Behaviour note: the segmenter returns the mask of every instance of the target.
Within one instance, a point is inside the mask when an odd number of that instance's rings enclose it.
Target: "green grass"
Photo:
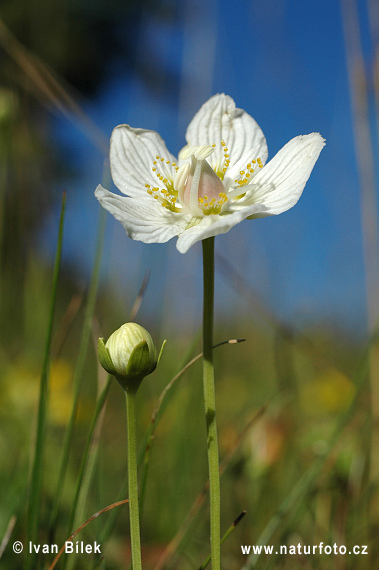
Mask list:
[[[368,556],[343,558],[347,568],[367,568],[377,560],[375,491],[367,476],[371,428],[368,419],[369,400],[367,347],[328,330],[308,330],[306,338],[302,333],[291,334],[271,321],[266,324],[240,323],[247,342],[222,346],[214,350],[221,462],[222,534],[229,534],[222,548],[223,567],[229,570],[257,568],[293,568],[333,567],[333,559],[318,553],[312,557],[242,556],[240,544],[319,544],[368,545]],[[109,302],[110,292],[101,287],[95,304],[98,266],[89,288],[89,299],[67,330],[57,359],[52,355],[49,399],[46,395],[46,379],[42,384],[44,437],[32,435],[41,431],[36,407],[30,405],[30,398],[38,402],[38,370],[45,376],[53,333],[67,320],[66,310],[77,291],[63,279],[61,287],[55,276],[52,291],[56,298],[56,310],[51,300],[50,269],[30,259],[29,277],[25,280],[25,296],[37,296],[46,307],[38,307],[46,317],[47,339],[46,348],[30,335],[30,323],[25,323],[23,349],[12,362],[3,346],[2,358],[1,454],[0,485],[1,490],[0,531],[3,537],[13,516],[17,519],[1,558],[7,568],[18,568],[24,555],[15,555],[10,547],[16,539],[26,543],[28,533],[37,543],[63,543],[70,533],[98,511],[126,497],[125,409],[120,387],[110,380],[98,397],[98,368],[95,348],[91,349],[94,317]],[[138,394],[137,419],[140,448],[140,480],[143,501],[142,542],[144,568],[200,568],[209,554],[208,530],[207,463],[200,363],[196,361],[180,374],[180,369],[190,361],[200,344],[183,330],[168,340],[160,365],[152,377],[145,379]],[[120,506],[92,520],[75,539],[101,543],[106,568],[122,568],[130,558],[127,505]],[[57,565],[79,568],[102,565],[98,556],[63,557]],[[29,557],[30,568],[47,568],[55,556],[47,555]],[[227,323],[216,321],[216,339],[227,339]],[[37,466],[39,485],[24,476],[33,465]],[[105,325],[108,331],[117,326],[115,306]],[[56,491],[62,452],[64,459],[64,481]],[[244,509],[248,512],[236,529],[231,524]],[[34,523],[28,526],[26,513],[32,509]],[[63,243],[61,224],[57,261]],[[164,387],[177,376],[169,392]],[[42,323],[37,334],[44,334]],[[56,315],[52,331],[52,314]]]

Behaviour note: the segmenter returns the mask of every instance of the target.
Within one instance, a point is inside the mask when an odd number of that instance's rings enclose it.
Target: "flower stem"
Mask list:
[[[125,390],[126,397],[127,419],[127,445],[128,467],[129,512],[130,518],[130,531],[131,543],[132,565],[133,570],[142,570],[141,553],[139,515],[138,492],[137,463],[136,438],[135,399],[137,390]]]
[[[203,381],[205,410],[207,433],[210,494],[210,525],[212,570],[220,570],[221,561],[220,556],[220,488],[219,461],[215,404],[214,370],[213,359],[213,322],[214,300],[214,236],[202,241],[203,253],[204,300],[203,305]]]

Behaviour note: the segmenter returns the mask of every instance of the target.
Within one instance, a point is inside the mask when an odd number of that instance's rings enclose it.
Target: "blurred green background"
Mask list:
[[[3,568],[24,568],[25,558],[12,552],[14,539],[26,543],[31,468],[35,451],[39,391],[46,341],[62,191],[68,192],[62,255],[50,356],[48,410],[37,536],[41,543],[63,543],[67,536],[84,445],[105,374],[97,365],[96,342],[133,317],[150,331],[158,347],[164,338],[168,340],[159,369],[144,381],[138,396],[140,448],[159,395],[171,379],[200,349],[202,291],[200,246],[181,256],[173,243],[147,246],[128,239],[118,224],[109,218],[103,244],[94,189],[101,180],[110,188],[107,160],[110,132],[119,122],[159,130],[174,155],[183,146],[186,125],[202,103],[213,93],[224,91],[259,122],[267,138],[271,157],[293,136],[319,130],[328,142],[298,205],[282,217],[243,223],[216,241],[216,342],[243,337],[247,342],[219,347],[215,354],[220,455],[228,464],[222,480],[222,531],[245,509],[248,513],[222,548],[224,570],[254,567],[241,552],[241,544],[257,544],[266,528],[269,544],[368,545],[368,555],[260,556],[258,568],[370,568],[378,562],[379,393],[375,333],[378,314],[378,259],[376,215],[378,64],[378,5],[372,1],[302,2],[297,0],[243,1],[235,5],[221,1],[72,1],[34,0],[29,3],[3,0],[0,7],[0,508],[0,551]],[[183,539],[171,546],[207,479],[205,424],[203,415],[201,366],[197,362],[176,382],[156,430],[151,456],[142,526],[144,568],[198,569],[209,550],[207,505],[197,513]],[[120,387],[113,382],[95,440],[80,522],[119,499],[126,474],[125,407]],[[58,566],[123,568],[129,565],[129,528],[127,506],[120,506],[91,522],[76,539],[102,542],[104,561],[83,555],[58,562]],[[76,392],[79,398],[64,485],[61,490],[56,519],[52,522],[63,443]],[[102,263],[94,311],[89,302],[95,257]],[[33,560],[33,567],[47,568],[54,556],[45,554]],[[138,294],[145,276],[148,281],[137,315]],[[275,514],[286,499],[283,518],[275,529]]]

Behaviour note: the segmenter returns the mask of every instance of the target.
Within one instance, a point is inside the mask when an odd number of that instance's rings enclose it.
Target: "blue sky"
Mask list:
[[[285,214],[259,220],[242,222],[227,234],[216,238],[216,248],[259,292],[280,317],[304,325],[330,319],[348,328],[365,327],[365,293],[359,191],[354,150],[351,109],[340,6],[336,0],[268,0],[228,2],[224,0],[177,0],[174,20],[166,22],[147,13],[142,17],[137,49],[137,65],[147,59],[150,47],[162,73],[159,89],[153,93],[137,77],[115,61],[113,71],[97,97],[86,104],[85,110],[108,137],[117,124],[123,123],[159,131],[172,153],[176,154],[183,145],[186,126],[199,107],[214,93],[224,92],[256,119],[267,139],[270,159],[290,138],[318,130],[325,138],[326,144],[298,204]],[[174,240],[164,245],[147,245],[129,240],[120,225],[109,216],[103,273],[113,280],[121,295],[134,296],[145,271],[151,269],[151,283],[142,314],[170,310],[174,319],[185,317],[190,325],[196,328],[201,309],[201,244],[196,244],[185,256],[177,252]],[[67,182],[68,208],[64,250],[66,260],[76,263],[85,273],[91,266],[99,207],[92,193],[102,178],[103,158],[92,142],[65,119],[57,117],[54,121],[55,137],[76,156],[79,179]],[[219,273],[216,283],[216,310],[239,316],[246,315],[246,304]],[[367,61],[372,57],[365,2],[359,2]],[[173,95],[167,75],[174,70],[180,78],[179,92]],[[57,214],[48,222],[40,240],[51,240]]]

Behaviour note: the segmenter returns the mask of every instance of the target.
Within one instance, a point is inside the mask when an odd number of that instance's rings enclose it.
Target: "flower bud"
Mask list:
[[[98,354],[100,363],[107,372],[114,375],[124,390],[137,390],[144,377],[154,371],[157,365],[158,360],[156,350],[150,334],[141,326],[135,323],[126,323],[113,333],[104,345],[104,339],[100,338],[98,344]]]

